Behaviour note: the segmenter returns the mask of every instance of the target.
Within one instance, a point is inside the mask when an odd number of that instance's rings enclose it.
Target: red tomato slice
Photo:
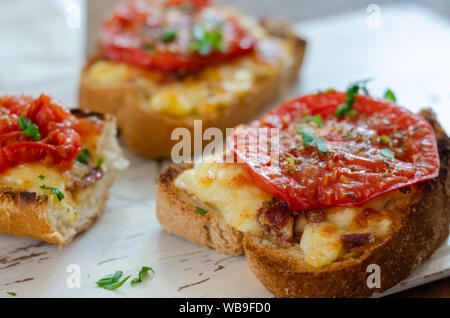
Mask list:
[[[45,144],[41,143],[31,142],[21,142],[0,148],[0,172],[4,171],[8,169],[17,165],[38,160],[43,159],[48,163],[58,163],[60,162],[58,154],[55,146]]]
[[[241,27],[235,19],[226,16],[208,1],[204,0],[155,0],[139,1],[135,0],[118,6],[112,11],[108,19],[104,21],[101,31],[100,41],[103,54],[108,60],[119,61],[145,68],[159,70],[165,72],[175,72],[194,71],[209,65],[234,58],[251,52],[254,47],[254,40],[248,31]],[[201,42],[193,34],[194,26],[200,25],[213,36],[202,42],[202,48],[210,46],[205,52],[192,47]],[[164,34],[168,30],[173,33],[165,39]],[[213,38],[218,35],[221,39]],[[211,21],[215,21],[212,27]]]
[[[101,133],[103,125],[102,121],[96,119],[86,118],[79,119],[71,115],[70,110],[57,101],[46,95],[42,95],[36,100],[28,96],[10,96],[0,97],[0,172],[19,164],[41,160],[47,164],[57,164],[63,169],[70,169],[75,159],[82,152],[82,139]],[[18,120],[20,116],[26,117],[31,123],[37,127],[41,140],[34,140],[28,135],[19,127]]]
[[[16,131],[12,132],[3,134],[0,135],[0,147],[4,147],[10,145],[20,142],[29,141],[30,139],[29,137],[25,135],[22,131]]]
[[[346,93],[330,92],[301,97],[280,106],[249,125],[235,129],[233,137],[241,137],[254,134],[256,128],[278,128],[280,137],[279,151],[280,155],[279,164],[272,162],[262,163],[258,154],[267,152],[267,145],[257,145],[255,140],[246,143],[244,147],[231,146],[238,159],[242,160],[259,187],[279,199],[287,202],[291,210],[311,210],[333,206],[361,205],[370,200],[385,193],[437,177],[440,165],[439,156],[434,132],[427,121],[405,109],[385,100],[378,100],[365,96],[357,96],[352,108],[356,110],[356,114],[338,118],[334,115],[338,106],[344,103]],[[304,139],[305,134],[314,137],[315,143]],[[321,115],[321,121],[312,121],[315,115]],[[321,148],[316,144],[322,139]]]

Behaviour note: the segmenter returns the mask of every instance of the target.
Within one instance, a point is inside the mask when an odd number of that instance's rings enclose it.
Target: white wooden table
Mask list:
[[[0,297],[11,297],[6,292],[15,292],[20,297],[272,297],[249,271],[244,257],[231,257],[195,245],[164,232],[155,217],[155,182],[158,171],[168,163],[141,159],[126,151],[126,155],[131,162],[130,168],[120,173],[105,209],[104,214],[89,231],[79,236],[69,245],[58,251],[57,247],[41,243],[35,240],[4,235],[0,236]],[[298,86],[291,96],[332,87],[344,90],[349,81],[372,77],[376,79],[369,86],[374,95],[381,95],[387,85],[394,90],[401,104],[415,111],[425,105],[433,105],[446,129],[450,133],[450,61],[450,25],[439,17],[417,7],[400,7],[390,6],[381,8],[381,29],[369,29],[366,24],[368,14],[364,11],[298,24],[299,31],[309,42],[307,57]],[[397,286],[391,292],[415,286],[450,275],[450,239],[424,264],[408,279]],[[142,265],[152,266],[156,273],[154,278],[134,287],[127,284],[115,292],[107,291],[96,287],[95,281],[120,269],[127,275],[136,275]],[[81,288],[68,288],[66,282],[69,275],[67,269],[70,264],[77,264],[81,270]],[[69,96],[63,101],[72,105],[76,87],[73,81],[74,74],[68,74],[65,91],[59,91],[58,96]],[[51,83],[40,83],[43,90],[47,87],[53,87]],[[40,90],[38,85],[32,91]],[[65,81],[57,79],[60,84]]]

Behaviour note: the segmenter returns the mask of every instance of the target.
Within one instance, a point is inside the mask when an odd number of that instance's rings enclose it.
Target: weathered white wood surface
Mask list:
[[[17,293],[19,297],[272,297],[249,271],[244,257],[230,257],[195,245],[165,233],[157,222],[155,215],[155,178],[162,165],[167,163],[141,159],[126,151],[131,164],[129,169],[120,173],[103,215],[89,231],[79,236],[69,245],[60,249],[34,240],[4,235],[0,236],[0,297],[9,297],[8,291]],[[374,82],[369,86],[375,95],[380,95],[386,86],[393,88],[401,104],[415,110],[424,105],[431,105],[438,113],[448,132],[450,132],[450,82],[448,78],[450,71],[448,59],[450,55],[450,27],[447,22],[419,7],[381,7],[381,29],[369,29],[366,24],[367,13],[363,11],[299,24],[299,32],[309,40],[308,54],[299,84],[292,96],[328,87],[345,88],[349,81],[363,78],[374,77]],[[408,279],[397,286],[393,291],[408,288],[450,275],[450,240]],[[125,275],[136,274],[142,265],[152,266],[156,272],[154,278],[132,288],[128,283],[116,292],[106,291],[96,287],[95,282],[100,278],[117,270],[123,270]],[[81,271],[81,288],[68,288],[66,282],[69,275],[66,270],[70,264],[79,264]],[[60,91],[59,96],[75,96],[73,92]],[[72,105],[73,101],[68,97],[65,102]],[[74,83],[69,77],[66,83]],[[41,83],[44,91],[47,84]]]

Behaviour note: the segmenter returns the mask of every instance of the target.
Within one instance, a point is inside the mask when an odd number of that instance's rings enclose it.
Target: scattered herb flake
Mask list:
[[[154,53],[155,49],[155,45],[150,43],[146,44],[145,44],[141,46],[141,49],[150,53]]]
[[[47,185],[43,185],[39,188],[46,190],[47,190],[53,193],[57,197],[58,201],[62,201],[64,199],[64,195],[59,189],[51,187],[45,186]]]
[[[143,266],[139,272],[138,277],[133,279],[131,282],[131,285],[138,284],[136,283],[141,283],[144,276],[149,274],[147,273],[150,271],[154,274],[155,274],[154,270],[150,267],[146,266]]]
[[[104,161],[103,157],[99,157],[96,164],[97,168],[101,168],[102,165]]]
[[[392,101],[395,102],[397,101],[395,95],[391,89],[387,89],[385,93],[384,94],[384,98]]]
[[[164,29],[161,35],[161,40],[165,43],[169,43],[175,41],[177,37],[177,33],[175,29],[169,28],[165,28],[167,29]]]
[[[121,271],[116,271],[115,273],[107,276],[103,278],[96,282],[97,285],[102,288],[108,290],[114,290],[119,288],[132,276],[128,276],[121,281],[119,281],[122,276],[123,276],[123,272]]]
[[[359,200],[354,193],[348,193],[346,194],[345,194],[348,198],[355,202],[358,202]]]
[[[91,158],[91,154],[89,150],[87,149],[83,149],[81,153],[76,159],[76,161],[81,163],[83,164],[87,164],[90,158]]]
[[[344,104],[339,105],[336,111],[335,115],[338,117],[343,117],[353,113],[357,111],[353,109],[352,108],[353,103],[354,105],[356,95],[358,94],[361,89],[366,95],[369,95],[368,89],[366,88],[366,84],[372,79],[368,79],[364,80],[358,81],[350,85],[346,92],[346,98]]]
[[[40,140],[42,138],[39,132],[39,131],[38,127],[34,124],[27,118],[23,116],[19,116],[18,121],[19,126],[23,133],[31,138],[36,141]]]
[[[16,296],[18,295],[14,292],[7,292],[8,295],[12,296]]]
[[[208,212],[207,211],[200,207],[196,207],[198,206],[194,207],[196,208],[198,212],[202,215],[204,215]]]
[[[38,178],[42,180],[46,179],[45,178],[45,176],[43,175],[39,175]]]
[[[321,153],[326,153],[331,152],[327,146],[326,146],[324,138],[317,138],[313,132],[306,129],[296,131],[299,132],[297,133],[303,136],[303,144],[308,147],[311,146],[317,146],[318,151]]]
[[[395,159],[395,153],[389,149],[384,148],[386,149],[381,149],[380,152],[384,157],[391,159]]]
[[[192,29],[192,34],[195,40],[189,46],[189,50],[193,51],[197,51],[200,55],[204,56],[208,55],[212,52],[213,48],[222,52],[226,51],[227,47],[222,41],[222,37],[223,37],[221,28],[219,27],[212,31],[207,31],[202,24],[195,24]]]
[[[306,116],[302,121],[307,123],[310,122],[314,122],[318,127],[322,128],[323,126],[322,122],[322,118],[320,114],[318,114],[314,116]]]

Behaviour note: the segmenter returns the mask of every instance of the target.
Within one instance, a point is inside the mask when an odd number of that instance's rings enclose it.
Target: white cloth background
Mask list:
[[[84,62],[85,40],[85,0],[1,0],[0,7],[0,94],[13,94],[26,93],[34,95],[38,95],[43,92],[50,94],[61,100],[69,106],[75,106],[77,99],[77,89],[80,70]]]

